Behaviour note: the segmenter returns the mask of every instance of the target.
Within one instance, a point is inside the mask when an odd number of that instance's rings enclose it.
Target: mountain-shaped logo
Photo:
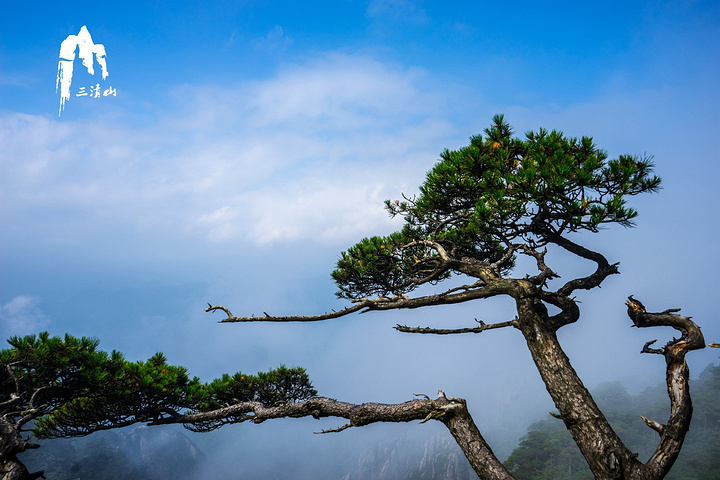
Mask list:
[[[95,75],[95,70],[94,65],[96,60],[100,67],[103,81],[107,78],[108,74],[106,54],[105,48],[103,44],[95,44],[86,26],[82,27],[77,35],[70,35],[61,43],[56,84],[56,92],[60,90],[60,98],[59,117],[64,109],[65,103],[70,97],[70,89],[72,80],[74,63],[76,58],[76,53],[82,61],[83,66],[87,69],[88,74]]]

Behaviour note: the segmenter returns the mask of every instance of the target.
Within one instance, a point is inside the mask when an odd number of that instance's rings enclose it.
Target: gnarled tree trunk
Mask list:
[[[630,474],[639,462],[622,442],[594,401],[591,395],[578,376],[560,345],[554,330],[546,326],[544,320],[530,310],[529,306],[521,304],[518,324],[525,338],[535,364],[556,407],[562,420],[580,449],[596,479],[611,479],[632,478]]]
[[[654,341],[647,343],[641,352],[663,354],[666,361],[666,381],[671,403],[671,415],[666,425],[644,418],[646,424],[660,434],[660,442],[653,456],[644,465],[623,443],[614,431],[575,372],[557,340],[554,327],[547,315],[538,314],[533,299],[519,300],[517,326],[523,333],[535,364],[559,412],[558,417],[562,419],[585,458],[596,479],[660,480],[666,476],[677,457],[689,427],[692,413],[692,404],[688,386],[689,371],[684,359],[685,353],[691,350],[703,348],[705,344],[700,328],[687,317],[675,314],[680,309],[673,309],[658,313],[648,313],[641,304],[630,297],[627,303],[629,315],[637,327],[670,326],[682,332],[681,339],[675,339],[660,349],[649,348]]]
[[[8,422],[4,419],[0,418],[0,472],[2,480],[33,480],[40,477],[45,478],[43,472],[30,473],[22,462],[18,460],[17,455],[23,452],[29,448],[36,448],[36,445],[30,444],[22,438],[18,426]]]

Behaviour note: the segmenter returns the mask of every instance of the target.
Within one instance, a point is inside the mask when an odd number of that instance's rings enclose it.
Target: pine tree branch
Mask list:
[[[422,420],[434,407],[431,401],[417,399],[399,404],[386,404],[374,403],[354,404],[323,397],[314,397],[300,402],[288,403],[272,406],[267,406],[255,401],[241,402],[219,409],[158,418],[148,423],[152,425],[181,423],[189,426],[196,425],[202,430],[202,425],[211,425],[215,422],[232,423],[252,422],[258,424],[271,419],[286,418],[298,418],[311,416],[317,419],[325,417],[336,417],[348,419],[353,426],[362,426],[379,422],[408,422],[414,420]]]
[[[427,327],[410,327],[398,324],[395,328],[397,330],[404,333],[430,334],[441,335],[472,333],[480,333],[487,330],[502,328],[510,326],[517,327],[517,319],[509,321],[491,324],[487,324],[482,321],[477,321],[480,325],[477,327],[462,328],[454,329],[439,329]]]
[[[348,403],[325,397],[316,397],[296,403],[287,403],[269,407],[257,402],[242,402],[216,410],[159,418],[152,421],[148,425],[175,424],[184,424],[187,428],[205,431],[213,429],[227,423],[236,423],[249,422],[258,424],[271,419],[311,417],[318,419],[325,417],[346,418],[349,422],[339,427],[323,430],[316,433],[337,433],[353,427],[358,427],[381,422],[403,423],[418,420],[422,423],[432,419],[444,423],[468,457],[480,477],[493,480],[512,480],[513,478],[496,456],[483,438],[468,411],[465,400],[447,396],[440,390],[437,400],[426,397],[398,404],[369,403],[357,404]]]
[[[571,280],[561,287],[556,293],[568,296],[575,290],[580,289],[588,290],[598,286],[610,275],[619,273],[618,267],[617,263],[611,265],[603,255],[579,245],[560,235],[552,235],[548,237],[548,241],[556,244],[568,251],[583,258],[593,261],[597,264],[597,268],[595,272],[588,276]]]
[[[355,305],[340,310],[322,314],[303,316],[276,316],[263,312],[263,316],[236,317],[224,306],[207,304],[206,312],[222,311],[228,316],[219,322],[221,323],[258,322],[309,322],[329,320],[342,317],[356,312],[381,311],[399,309],[413,309],[433,305],[447,305],[465,302],[471,300],[512,293],[516,288],[516,280],[496,278],[488,282],[484,280],[479,281],[472,285],[452,288],[442,293],[412,298],[404,296],[386,297],[380,297],[372,299],[367,298],[355,300]]]
[[[539,251],[528,245],[520,245],[519,248],[523,254],[533,257],[536,261],[537,267],[540,272],[538,275],[525,277],[527,280],[536,285],[545,285],[548,279],[559,278],[559,275],[554,272],[545,262],[545,256],[547,252],[547,248],[544,248],[543,251]]]

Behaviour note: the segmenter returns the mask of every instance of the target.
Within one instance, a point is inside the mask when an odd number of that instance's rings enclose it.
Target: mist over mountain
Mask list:
[[[347,430],[339,434],[312,435],[320,429],[316,420],[298,419],[269,422],[262,425],[233,425],[205,434],[195,434],[177,426],[159,427],[139,427],[95,433],[87,437],[44,441],[41,449],[25,452],[24,458],[31,470],[45,470],[48,480],[75,480],[96,479],[119,480],[205,479],[251,480],[314,479],[363,480],[461,480],[477,478],[460,449],[442,425],[436,423],[379,425]],[[519,479],[588,479],[592,477],[575,445],[561,422],[543,413],[525,421],[520,432],[512,415],[497,418],[497,424],[479,426],[500,457]],[[677,480],[708,480],[720,477],[720,366],[710,363],[691,384],[695,409],[692,426],[678,461],[668,477]],[[659,384],[632,395],[621,382],[608,382],[593,388],[593,395],[620,436],[645,462],[657,443],[657,435],[643,424],[640,414],[663,422],[667,416],[669,403],[664,385]],[[499,427],[504,421],[508,427],[504,432]],[[508,414],[512,404],[505,404]]]
[[[58,439],[38,442],[42,445],[40,449],[28,451],[23,458],[31,470],[44,470],[47,479],[64,480],[104,479],[111,480],[150,480],[175,479],[182,480],[195,478],[199,475],[212,476],[220,471],[208,462],[204,453],[178,428],[155,428],[140,426],[121,430],[100,432],[82,438]]]
[[[367,448],[361,455],[356,465],[342,480],[385,480],[392,479],[415,480],[469,480],[478,479],[460,448],[449,436],[437,435],[423,442],[413,438],[396,438],[382,442],[375,446]]]

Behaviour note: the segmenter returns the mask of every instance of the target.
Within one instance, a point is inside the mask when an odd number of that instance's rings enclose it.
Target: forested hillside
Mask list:
[[[693,420],[681,452],[673,468],[666,478],[670,480],[720,480],[720,365],[710,364],[700,375],[699,379],[690,383],[694,409]],[[579,451],[561,421],[549,416],[546,420],[531,425],[527,434],[505,463],[518,480],[592,480],[593,477]],[[643,462],[653,453],[657,442],[657,434],[645,425],[640,415],[663,423],[669,412],[669,403],[664,385],[649,389],[632,397],[620,383],[609,383],[600,386],[594,393],[597,402],[614,428],[629,447],[635,450]]]

